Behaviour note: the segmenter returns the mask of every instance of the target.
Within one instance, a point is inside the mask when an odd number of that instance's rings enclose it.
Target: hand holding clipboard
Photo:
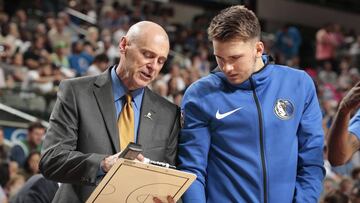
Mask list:
[[[87,201],[89,203],[105,202],[109,203],[113,202],[136,203],[153,203],[156,196],[161,202],[167,202],[168,195],[175,201],[179,200],[182,195],[192,183],[196,179],[196,175],[189,173],[180,171],[170,168],[157,166],[157,165],[143,163],[138,161],[129,160],[125,158],[137,157],[142,152],[138,148],[134,148],[134,145],[130,145],[121,153],[123,158],[120,158],[105,176],[98,186],[96,188]]]

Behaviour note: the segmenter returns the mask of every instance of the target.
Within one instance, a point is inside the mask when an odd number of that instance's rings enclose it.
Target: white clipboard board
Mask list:
[[[153,197],[157,197],[164,202],[167,202],[166,198],[169,194],[177,202],[183,194],[189,187],[196,178],[196,175],[178,170],[133,161],[125,159],[120,159],[110,170],[93,192],[86,202],[87,203],[153,203]]]

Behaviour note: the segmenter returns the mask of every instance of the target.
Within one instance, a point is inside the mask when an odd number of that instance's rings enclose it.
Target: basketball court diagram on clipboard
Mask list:
[[[176,170],[128,160],[120,159],[111,169],[96,188],[87,201],[87,203],[101,203],[105,202],[110,203],[114,202],[125,203],[153,203],[153,197],[157,197],[161,200],[167,202],[166,198],[168,195],[172,196],[175,201],[177,201],[196,178],[194,174],[184,172]]]

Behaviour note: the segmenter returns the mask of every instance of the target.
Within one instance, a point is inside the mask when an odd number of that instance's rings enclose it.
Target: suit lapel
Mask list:
[[[141,107],[139,125],[137,141],[137,143],[148,143],[152,142],[151,135],[154,127],[157,121],[156,108],[157,110],[157,100],[154,96],[152,92],[146,86],[144,93],[143,99]]]
[[[112,91],[112,86],[110,72],[111,72],[111,68],[109,68],[109,69],[100,75],[98,77],[94,84],[95,85],[94,92],[95,97],[98,105],[103,117],[106,127],[114,148],[117,153],[120,149],[119,144],[119,137],[115,113],[116,111],[114,101],[114,97]]]

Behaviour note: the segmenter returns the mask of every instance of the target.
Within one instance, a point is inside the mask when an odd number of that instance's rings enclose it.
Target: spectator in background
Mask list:
[[[85,41],[83,45],[83,49],[85,53],[86,53],[92,57],[94,57],[96,55],[95,48],[89,41]]]
[[[351,175],[351,177],[354,182],[354,187],[358,187],[359,189],[360,185],[360,167],[357,167],[353,168]]]
[[[7,79],[5,75],[4,71],[2,67],[0,67],[0,89],[8,87],[7,86]]]
[[[39,67],[40,62],[44,61],[47,57],[48,59],[49,54],[46,48],[45,47],[45,43],[46,41],[45,36],[38,35],[40,36],[36,36],[32,43],[31,47],[24,53],[24,65],[30,69],[28,70],[37,70]]]
[[[350,199],[351,197],[351,203],[360,203],[360,187],[358,186],[354,186],[354,187],[351,194]]]
[[[16,174],[15,176],[11,177],[10,178],[6,185],[5,190],[9,198],[9,199],[11,203],[11,200],[23,186],[24,185],[26,181],[24,176],[20,174]]]
[[[348,196],[344,194],[339,191],[334,191],[330,193],[325,196],[323,203],[349,203],[349,198]]]
[[[42,139],[45,133],[45,128],[41,123],[37,122],[33,123],[31,123],[28,128],[28,133],[26,139],[22,140],[17,143],[11,148],[10,155],[10,160],[15,161],[19,164],[19,166],[23,168],[25,165],[26,158],[28,157],[31,152],[36,151],[40,152],[41,151],[41,147]]]
[[[17,24],[13,22],[12,22],[8,24],[7,23],[6,29],[7,27],[7,33],[4,39],[4,43],[6,43],[9,47],[9,49],[10,55],[14,54],[18,46],[22,45],[22,41],[20,39],[20,35]]]
[[[6,161],[8,158],[11,147],[9,144],[5,142],[4,131],[2,127],[0,125],[0,162]]]
[[[178,85],[176,78],[170,78],[170,79],[167,83],[167,91],[168,89],[167,97],[166,97],[169,101],[174,102],[174,95],[180,91]]]
[[[354,185],[352,180],[349,178],[346,177],[344,178],[340,181],[339,187],[339,191],[344,194],[348,196],[350,196]]]
[[[337,84],[340,90],[346,91],[349,90],[353,86],[352,81],[351,75],[350,72],[351,68],[350,67],[350,63],[349,59],[345,58],[342,58],[339,65],[340,70],[340,74],[337,81]]]
[[[170,101],[172,100],[169,98],[168,97],[168,85],[162,80],[157,80],[154,84],[152,89],[158,94],[163,97]]]
[[[181,91],[185,89],[185,83],[183,79],[180,74],[180,72],[181,70],[179,65],[177,64],[172,64],[170,68],[170,72],[164,75],[162,79],[165,83],[169,83],[170,80],[174,80],[175,85],[174,83],[175,88],[174,91]],[[173,91],[170,87],[169,90],[169,91]]]
[[[276,33],[275,45],[275,51],[278,55],[279,63],[282,64],[287,64],[292,61],[292,60],[298,56],[300,47],[302,40],[301,35],[299,31],[295,26],[294,26],[287,25],[283,26],[281,30]]]
[[[69,78],[71,77],[75,77],[75,70],[74,70],[70,68],[69,57],[68,59],[69,54],[67,52],[66,45],[64,42],[60,41],[55,45],[55,49],[54,53],[51,54],[50,58],[52,63],[58,67],[59,67],[61,71],[65,76]]]
[[[112,28],[113,16],[115,15],[113,7],[109,6],[105,6],[101,8],[100,19],[99,26],[103,29],[110,29]]]
[[[322,198],[320,199],[324,199],[324,195],[325,197],[326,195],[335,191],[336,191],[337,187],[337,185],[336,181],[332,178],[327,177],[327,178],[324,179],[323,184],[323,190],[321,196]]]
[[[0,186],[0,202],[3,203],[8,203],[7,197],[1,185]]]
[[[18,53],[20,52],[16,53],[11,57],[11,74],[15,82],[20,82],[24,81],[25,78],[28,71],[28,68],[24,66],[24,62],[22,53]]]
[[[28,156],[25,162],[24,169],[25,177],[27,181],[31,176],[32,176],[39,173],[39,168],[40,156],[40,152],[38,151],[32,151]]]
[[[69,59],[70,67],[75,70],[77,76],[84,76],[87,71],[89,67],[93,60],[93,57],[84,51],[84,43],[81,41],[77,41],[72,44],[72,53],[69,57]]]
[[[105,53],[109,58],[109,62],[112,63],[117,63],[117,62],[119,58],[119,49],[113,44],[111,35],[110,30],[103,30],[102,33],[101,38],[102,36],[102,43],[99,43],[99,47],[103,50],[102,53]]]
[[[183,92],[175,92],[177,93],[173,94],[173,103],[174,103],[179,106],[181,105],[182,100],[183,96]]]
[[[2,188],[6,188],[5,187],[11,176],[10,177],[9,162],[5,161],[0,161],[0,175],[1,173],[0,180],[0,185]]]
[[[210,65],[206,58],[205,58],[207,55],[207,53],[203,51],[202,53],[196,54],[192,56],[192,64],[191,69],[193,69],[197,71],[200,75],[200,76],[204,76],[208,75],[210,69]]]
[[[335,64],[335,55],[337,44],[336,38],[334,37],[333,32],[333,26],[332,24],[328,24],[324,26],[324,27],[317,31],[316,36],[316,55],[315,57],[318,63],[318,66],[322,66],[326,61],[331,62],[334,66]]]
[[[51,54],[51,62],[57,65],[58,66],[65,68],[70,68],[68,57],[68,54],[66,50],[67,46],[65,42],[61,41],[58,41],[54,46],[54,53]]]
[[[331,62],[329,61],[325,61],[323,65],[323,69],[319,71],[319,78],[322,83],[327,84],[327,83],[332,85],[335,86],[337,82],[337,75],[335,71],[333,71],[333,67]]]
[[[52,64],[44,62],[42,62],[37,70],[32,70],[28,71],[28,73],[22,85],[22,89],[26,91],[33,91],[44,94],[52,92],[54,89],[54,81],[55,79],[52,67]]]
[[[67,32],[71,34],[71,42],[73,42],[79,40],[78,31],[77,33],[78,27],[78,25],[71,21],[69,14],[64,11],[62,11],[58,13],[58,18],[62,19],[64,23],[64,28],[65,32]],[[71,44],[67,45],[70,46]]]
[[[97,28],[92,26],[87,29],[86,39],[85,39],[87,43],[89,43],[93,49],[95,53],[98,53],[99,47],[98,41],[99,39],[99,32]]]
[[[56,43],[60,42],[61,41],[65,43],[66,45],[66,47],[70,47],[71,43],[71,33],[64,27],[66,26],[64,20],[60,18],[57,18],[55,22],[55,27],[48,31],[48,38],[50,42],[52,48],[55,49]]]
[[[90,66],[86,73],[86,75],[97,75],[105,71],[108,67],[109,62],[109,58],[105,55],[107,54],[100,54],[95,57],[93,62]]]
[[[352,43],[350,48],[349,53],[352,58],[354,62],[354,64],[356,67],[360,67],[360,36],[359,34],[356,38],[355,42]]]
[[[19,173],[20,173],[21,170],[19,168],[19,164],[15,161],[9,161],[8,164],[9,177],[12,177]]]

